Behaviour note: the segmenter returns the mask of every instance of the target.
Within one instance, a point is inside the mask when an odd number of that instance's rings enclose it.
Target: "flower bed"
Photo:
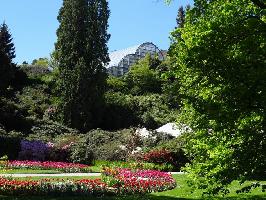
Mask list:
[[[163,191],[175,188],[177,184],[170,174],[162,172],[151,170],[140,170],[132,171],[128,169],[114,169],[106,168],[104,171],[102,180],[98,179],[94,180],[85,179],[83,180],[74,180],[52,179],[43,179],[38,181],[24,180],[18,180],[6,178],[0,178],[0,195],[75,195],[80,195],[84,196],[89,195],[117,195],[140,194]]]
[[[3,167],[7,168],[8,169],[22,169],[49,170],[55,170],[68,173],[85,172],[89,172],[91,171],[88,165],[71,163],[61,162],[52,162],[48,161],[44,162],[36,161],[7,161]]]
[[[80,195],[84,196],[89,195],[99,195],[108,193],[108,189],[106,184],[99,179],[93,180],[65,180],[59,179],[61,180],[49,179],[43,179],[39,181],[33,181],[27,180],[27,181],[3,178],[0,178],[0,194],[3,195],[60,195]]]
[[[173,189],[176,187],[176,183],[172,176],[166,172],[162,172],[154,170],[135,170],[135,171],[128,169],[124,169],[120,168],[116,169],[109,168],[105,168],[103,172],[105,182],[109,185],[113,186],[117,189],[117,193],[122,194],[148,193],[154,192],[158,192]]]

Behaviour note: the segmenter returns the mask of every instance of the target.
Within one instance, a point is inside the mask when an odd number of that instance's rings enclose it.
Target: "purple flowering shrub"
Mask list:
[[[61,145],[57,145],[51,142],[45,143],[41,141],[32,141],[22,140],[20,146],[21,144],[21,151],[20,151],[18,156],[18,160],[41,161],[59,161],[63,162],[69,160],[69,155],[70,147],[74,144],[72,143]]]
[[[32,141],[22,140],[21,143],[21,151],[19,152],[18,159],[21,160],[41,161],[45,161],[49,151],[49,146],[41,141]]]

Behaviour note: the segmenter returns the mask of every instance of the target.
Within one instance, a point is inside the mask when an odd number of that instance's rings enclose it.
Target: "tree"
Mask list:
[[[143,95],[149,93],[161,93],[162,82],[159,76],[159,72],[155,69],[161,64],[161,61],[157,58],[153,58],[148,54],[147,56],[139,61],[131,67],[129,71],[125,76],[125,80],[127,84],[131,94],[136,95]]]
[[[174,41],[170,54],[175,63],[175,68],[171,70],[176,76],[180,84],[179,92],[182,99],[182,106],[179,121],[190,126],[193,132],[188,136],[186,150],[193,159],[192,164],[187,167],[192,183],[199,188],[206,189],[208,193],[228,192],[225,186],[236,180],[242,181],[261,177],[266,174],[266,138],[265,131],[266,85],[265,81],[266,73],[266,53],[265,42],[266,20],[263,9],[249,0],[217,0],[213,1],[201,0],[194,0],[194,7],[186,13],[186,24],[184,28],[176,30],[173,35]]]
[[[12,41],[12,37],[10,33],[9,32],[8,26],[4,23],[0,26],[0,93],[3,93],[7,88],[10,84],[14,76],[15,72],[15,63],[14,65],[13,60],[15,57],[15,49],[14,45]]]
[[[185,23],[185,11],[182,5],[178,10],[178,14],[176,20],[178,29],[179,28],[183,28]]]
[[[44,67],[48,67],[49,63],[49,62],[48,58],[37,58],[39,59],[35,59],[32,61],[32,65],[43,66]]]
[[[62,99],[61,100],[60,106],[62,110],[62,121],[66,124],[84,131],[97,127],[101,118],[101,112],[106,79],[106,74],[104,65],[109,62],[107,43],[111,35],[107,34],[109,13],[108,4],[106,0],[64,0],[62,8],[60,10],[58,18],[60,25],[57,32],[58,40],[56,44],[56,55],[59,65],[60,78],[59,82]]]

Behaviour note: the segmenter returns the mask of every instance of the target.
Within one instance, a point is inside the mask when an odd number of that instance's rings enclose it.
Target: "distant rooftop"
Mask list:
[[[109,54],[110,60],[109,64],[105,67],[108,68],[109,68],[113,66],[118,66],[119,62],[126,56],[130,54],[134,54],[136,53],[138,49],[142,44],[138,44],[140,45],[136,45],[125,49],[114,51]]]
[[[121,76],[128,72],[131,66],[139,60],[143,58],[148,54],[149,54],[154,57],[154,56],[158,55],[159,59],[162,60],[165,58],[164,54],[157,46],[150,42],[146,42],[141,44],[130,47],[122,50],[114,51],[109,53],[110,60],[109,64],[105,66],[107,69],[108,73],[114,76]]]

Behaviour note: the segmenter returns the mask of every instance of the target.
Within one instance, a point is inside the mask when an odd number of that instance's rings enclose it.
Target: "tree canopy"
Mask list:
[[[100,120],[101,100],[104,91],[106,75],[104,65],[109,61],[107,43],[110,37],[107,32],[109,13],[108,4],[106,0],[64,0],[62,8],[60,10],[58,18],[60,26],[57,32],[58,40],[56,46],[56,55],[58,59],[60,76],[60,81],[59,81],[62,98],[61,104],[62,114],[62,121],[66,124],[81,130],[87,130],[93,127],[97,127],[98,120]]]
[[[201,0],[194,0],[194,7],[187,12],[185,28],[178,28],[173,34],[174,41],[170,54],[175,63],[175,67],[171,70],[176,76],[180,84],[179,92],[182,100],[182,107],[179,121],[186,124],[194,131],[188,138],[187,153],[193,158],[193,162],[187,168],[193,184],[200,188],[206,189],[210,193],[227,192],[225,185],[237,179],[242,181],[266,174],[266,140],[265,129],[266,85],[265,81],[266,73],[266,50],[265,46],[266,40],[266,21],[263,1],[238,0],[230,1],[217,0],[213,1]]]
[[[13,40],[7,25],[8,24],[4,23],[0,26],[0,93],[6,92],[5,91],[10,84],[12,79],[14,78],[15,70],[15,63],[14,65],[13,60],[16,56],[15,53],[15,49],[14,45],[12,41]]]

